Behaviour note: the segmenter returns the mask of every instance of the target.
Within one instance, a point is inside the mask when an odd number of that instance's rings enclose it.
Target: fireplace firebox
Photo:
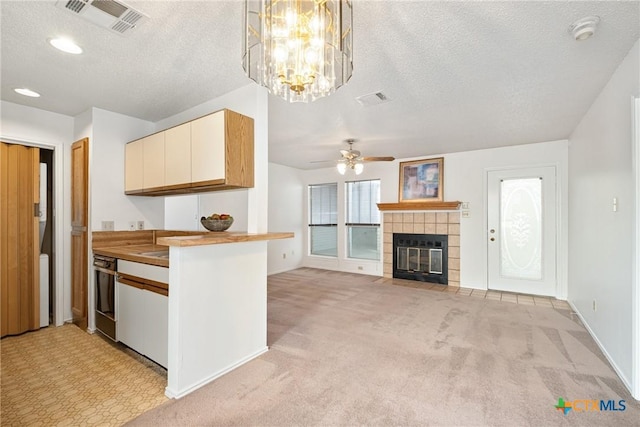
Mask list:
[[[393,277],[433,283],[448,284],[448,236],[436,234],[411,234],[393,233]]]

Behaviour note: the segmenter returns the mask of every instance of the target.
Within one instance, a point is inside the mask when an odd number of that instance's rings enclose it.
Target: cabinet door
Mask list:
[[[185,124],[169,129],[165,133],[165,185],[168,186],[183,184],[189,184],[191,181],[191,123],[185,123]]]
[[[144,295],[145,291],[116,281],[118,292],[118,302],[116,327],[118,340],[140,353],[144,354],[146,335],[146,330],[143,319],[145,311],[144,304]]]
[[[142,139],[128,143],[125,147],[125,192],[131,192],[143,190],[143,145],[144,141]]]
[[[225,110],[201,118],[191,122],[191,148],[192,182],[196,183],[206,181],[220,180],[224,181],[225,177]]]
[[[165,184],[165,158],[164,133],[162,132],[143,138],[143,187],[145,190],[150,188],[163,187]]]
[[[168,356],[168,297],[146,290],[144,290],[144,297],[145,317],[144,322],[147,329],[145,347],[143,353],[149,358],[166,368]]]

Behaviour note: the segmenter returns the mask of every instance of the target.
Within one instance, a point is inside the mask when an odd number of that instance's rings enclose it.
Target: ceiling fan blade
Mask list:
[[[315,164],[316,163],[323,163],[336,162],[336,160],[317,160],[313,161],[309,161],[309,163]]]
[[[362,160],[367,162],[382,161],[391,161],[395,160],[395,158],[390,156],[386,156],[384,157],[363,157]]]

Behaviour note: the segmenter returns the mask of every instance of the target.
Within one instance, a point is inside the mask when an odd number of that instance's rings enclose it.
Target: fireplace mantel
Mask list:
[[[377,206],[380,211],[417,211],[454,210],[458,210],[461,202],[457,201],[452,201],[450,202],[411,202],[389,203],[378,203]]]

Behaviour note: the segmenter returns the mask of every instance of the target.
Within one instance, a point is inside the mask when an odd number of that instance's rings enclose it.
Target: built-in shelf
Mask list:
[[[403,211],[407,210],[416,211],[445,210],[458,210],[460,206],[461,202],[457,201],[453,201],[449,202],[412,202],[390,203],[378,203],[377,206],[380,211]]]

